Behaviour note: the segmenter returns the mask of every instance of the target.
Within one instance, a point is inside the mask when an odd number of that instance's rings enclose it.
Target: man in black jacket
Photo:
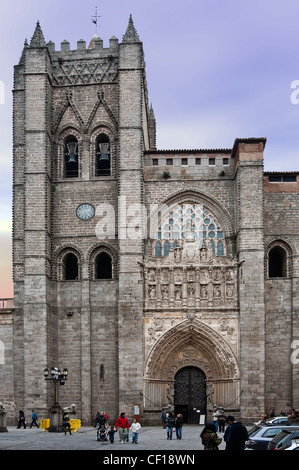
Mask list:
[[[248,440],[248,435],[246,427],[242,425],[242,421],[236,421],[233,416],[228,416],[226,422],[227,420],[228,426],[224,434],[223,438],[226,443],[226,450],[244,450],[246,440]]]

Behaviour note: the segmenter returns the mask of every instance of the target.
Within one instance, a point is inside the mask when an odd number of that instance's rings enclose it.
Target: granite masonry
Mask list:
[[[53,42],[46,43],[39,22],[29,43],[25,43],[19,63],[14,69],[13,158],[13,250],[14,306],[0,309],[0,400],[6,408],[8,424],[16,422],[20,408],[29,416],[33,407],[40,417],[46,417],[53,402],[52,389],[43,376],[43,369],[55,366],[68,369],[68,382],[58,390],[62,408],[75,403],[77,416],[85,424],[93,424],[97,411],[103,410],[113,419],[123,410],[131,420],[137,413],[145,424],[158,424],[163,409],[183,413],[185,422],[198,423],[200,415],[210,414],[214,405],[249,422],[272,410],[288,412],[299,404],[299,172],[265,172],[262,164],[266,138],[237,138],[230,149],[157,150],[156,145],[156,121],[148,96],[143,47],[131,18],[121,43],[113,36],[107,49],[96,34],[88,45],[81,39],[73,51],[65,40],[57,51]]]

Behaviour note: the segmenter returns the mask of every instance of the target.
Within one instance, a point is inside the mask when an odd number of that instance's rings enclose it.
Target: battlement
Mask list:
[[[115,36],[111,37],[109,41],[109,47],[104,47],[103,40],[95,33],[88,46],[88,48],[85,40],[81,39],[77,41],[77,48],[71,50],[70,46],[70,42],[66,40],[62,41],[60,45],[60,50],[56,50],[54,41],[49,41],[46,45],[53,60],[58,60],[63,57],[63,59],[68,60],[72,60],[82,58],[86,58],[88,55],[91,58],[105,57],[118,55],[118,47],[119,41]]]

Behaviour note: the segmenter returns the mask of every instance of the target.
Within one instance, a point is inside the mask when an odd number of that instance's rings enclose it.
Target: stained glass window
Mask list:
[[[185,203],[172,208],[167,215],[163,217],[156,233],[156,240],[160,240],[155,244],[155,256],[167,256],[171,247],[179,246],[184,239],[192,237],[201,241],[210,240],[214,254],[218,256],[224,256],[225,252],[224,237],[223,231],[219,223],[213,214],[208,209],[201,205],[197,204]]]

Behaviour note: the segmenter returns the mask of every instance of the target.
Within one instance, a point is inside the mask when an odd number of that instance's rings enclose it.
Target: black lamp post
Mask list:
[[[56,367],[52,367],[50,370],[50,376],[49,373],[49,369],[47,368],[44,369],[44,376],[46,381],[51,381],[54,391],[54,403],[50,410],[50,423],[49,432],[59,432],[63,431],[62,420],[62,409],[59,404],[59,389],[58,385],[64,385],[67,379],[68,369],[64,368],[62,372]]]

